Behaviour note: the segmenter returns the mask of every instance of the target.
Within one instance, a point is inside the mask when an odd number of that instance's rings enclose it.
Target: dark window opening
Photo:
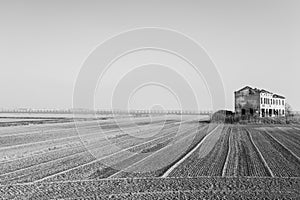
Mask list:
[[[250,110],[250,115],[254,115],[254,111],[251,107]]]
[[[242,115],[246,115],[246,110],[244,109],[242,109]]]
[[[263,117],[265,117],[265,109],[263,109],[261,110],[262,116]]]

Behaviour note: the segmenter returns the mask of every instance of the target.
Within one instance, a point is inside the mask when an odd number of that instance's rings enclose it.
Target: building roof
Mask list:
[[[274,93],[273,98],[278,98],[285,99],[285,97],[277,94],[275,94]]]
[[[268,91],[264,89],[261,89],[260,92],[265,93],[273,94],[273,93]]]
[[[253,88],[249,86],[246,86],[237,91],[235,92],[240,92],[246,89],[249,89],[256,92],[260,92],[260,90],[256,88]]]
[[[271,92],[264,89],[253,88],[249,86],[246,86],[241,89],[235,92],[240,92],[246,89],[254,90],[255,91],[261,93],[266,93],[273,94],[273,96],[274,98],[278,98],[285,99],[285,97],[277,94],[274,94]]]
[[[249,86],[246,86],[237,91],[235,92],[239,92],[242,91],[246,89],[253,89],[253,88]]]

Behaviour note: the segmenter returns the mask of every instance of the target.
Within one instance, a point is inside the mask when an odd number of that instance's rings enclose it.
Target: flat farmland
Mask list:
[[[9,199],[46,199],[50,198],[59,199],[93,198],[104,199],[110,198],[115,199],[160,199],[219,198],[226,197],[237,198],[246,197],[251,198],[255,197],[292,198],[299,197],[300,163],[300,131],[297,126],[289,125],[236,125],[207,123],[198,118],[193,117],[183,118],[176,116],[161,116],[157,115],[150,117],[121,117],[116,120],[112,118],[103,116],[97,119],[71,120],[37,124],[24,125],[22,120],[17,119],[14,123],[22,122],[19,125],[0,127],[0,196]]]

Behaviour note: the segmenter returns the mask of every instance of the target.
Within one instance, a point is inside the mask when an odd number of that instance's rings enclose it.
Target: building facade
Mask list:
[[[265,117],[281,117],[285,116],[285,106],[286,100],[283,96],[267,91],[263,89],[252,88],[248,86],[247,86],[235,92],[234,91],[235,99],[235,113],[240,116],[246,116]]]

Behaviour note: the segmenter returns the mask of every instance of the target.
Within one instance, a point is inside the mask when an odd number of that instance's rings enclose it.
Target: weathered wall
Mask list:
[[[235,110],[236,114],[240,115],[244,114],[249,115],[247,114],[252,114],[253,111],[253,115],[259,116],[260,106],[260,93],[252,89],[247,88],[241,91],[235,92]],[[242,113],[243,108],[245,111],[245,113]]]

